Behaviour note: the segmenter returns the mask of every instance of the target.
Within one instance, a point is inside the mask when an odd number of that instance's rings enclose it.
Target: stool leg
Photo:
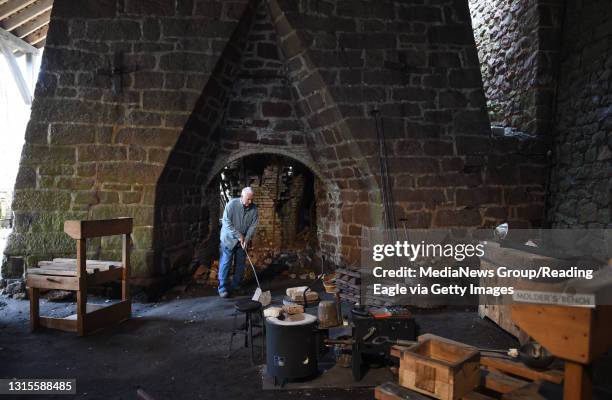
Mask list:
[[[234,312],[234,317],[232,325],[232,331],[230,340],[229,349],[227,357],[228,359],[231,355],[233,339],[236,333],[235,334],[237,315],[239,314],[235,313]]]

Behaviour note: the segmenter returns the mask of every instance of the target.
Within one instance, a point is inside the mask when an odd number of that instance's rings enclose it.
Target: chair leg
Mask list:
[[[34,332],[40,328],[40,322],[39,299],[39,288],[29,288],[30,308],[30,324],[31,332]]]

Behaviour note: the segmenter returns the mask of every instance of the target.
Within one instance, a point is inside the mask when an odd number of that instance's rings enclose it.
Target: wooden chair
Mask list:
[[[81,336],[129,318],[131,314],[131,304],[129,296],[130,244],[133,223],[131,217],[106,220],[65,221],[64,230],[70,237],[76,240],[76,259],[57,258],[52,261],[40,261],[37,268],[31,268],[27,270],[26,284],[29,291],[31,332],[43,327],[75,332]],[[39,289],[57,289],[77,292],[77,314],[64,318],[41,317],[39,313]],[[108,261],[86,260],[86,239],[113,235],[122,235],[122,262]],[[122,297],[120,302],[109,305],[87,304],[87,287],[120,280],[122,287]]]

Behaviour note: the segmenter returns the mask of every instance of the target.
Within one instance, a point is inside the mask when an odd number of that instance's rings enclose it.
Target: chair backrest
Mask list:
[[[132,234],[133,222],[133,218],[116,218],[118,219],[96,220],[70,220],[64,222],[64,232],[74,239],[82,239],[106,236],[128,234]]]

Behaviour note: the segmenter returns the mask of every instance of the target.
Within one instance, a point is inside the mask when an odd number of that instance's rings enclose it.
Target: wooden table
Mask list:
[[[612,345],[612,306],[598,306],[593,308],[540,304],[516,303],[512,306],[512,317],[515,323],[554,355],[565,360],[564,387],[564,400],[590,400],[592,396],[592,382],[591,365],[592,361],[607,351]]]

